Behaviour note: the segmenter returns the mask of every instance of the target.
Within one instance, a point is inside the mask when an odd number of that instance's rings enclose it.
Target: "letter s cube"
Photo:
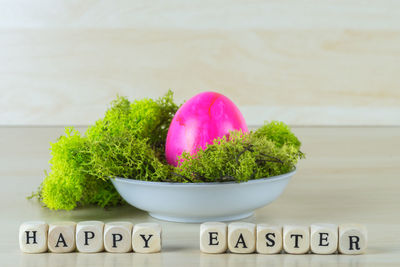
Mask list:
[[[282,236],[282,228],[283,227],[279,226],[264,224],[258,224],[257,227],[256,252],[262,254],[276,254],[281,252],[283,247]]]

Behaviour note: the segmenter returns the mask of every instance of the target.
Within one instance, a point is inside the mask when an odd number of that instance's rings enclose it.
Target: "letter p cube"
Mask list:
[[[103,240],[103,235],[104,223],[100,221],[82,221],[77,224],[76,231],[76,247],[79,252],[92,253],[103,251],[104,247]]]
[[[128,252],[132,250],[132,227],[133,227],[132,223],[126,222],[111,222],[105,224],[104,235],[104,244],[106,252],[112,252],[123,253]]]

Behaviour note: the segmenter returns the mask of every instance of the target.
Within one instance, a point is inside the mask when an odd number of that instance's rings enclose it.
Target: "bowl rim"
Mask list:
[[[296,173],[297,169],[295,167],[294,170],[280,175],[263,178],[255,179],[244,182],[233,182],[235,181],[227,182],[218,182],[196,183],[191,183],[169,182],[161,182],[147,181],[131,179],[127,178],[117,177],[110,178],[111,181],[115,180],[119,182],[131,184],[144,185],[149,185],[165,187],[199,187],[206,186],[204,187],[215,186],[220,186],[248,184],[255,184],[267,182],[273,182],[285,179],[292,176]]]

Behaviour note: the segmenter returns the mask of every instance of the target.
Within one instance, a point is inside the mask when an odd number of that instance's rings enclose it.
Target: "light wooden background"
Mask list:
[[[240,107],[248,123],[254,125],[273,119],[282,120],[293,125],[400,125],[400,1],[323,0],[251,1],[224,0],[220,1],[194,1],[172,0],[165,1],[131,0],[122,1],[68,0],[0,0],[0,125],[86,125],[93,122],[103,114],[109,102],[118,94],[131,98],[156,97],[173,88],[179,102],[201,91],[214,90],[227,95]]]

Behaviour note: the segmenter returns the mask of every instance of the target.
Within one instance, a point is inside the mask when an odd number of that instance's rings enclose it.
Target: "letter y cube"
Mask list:
[[[153,253],[161,251],[161,226],[156,223],[139,223],[134,226],[132,234],[132,247],[135,252],[142,253]]]

